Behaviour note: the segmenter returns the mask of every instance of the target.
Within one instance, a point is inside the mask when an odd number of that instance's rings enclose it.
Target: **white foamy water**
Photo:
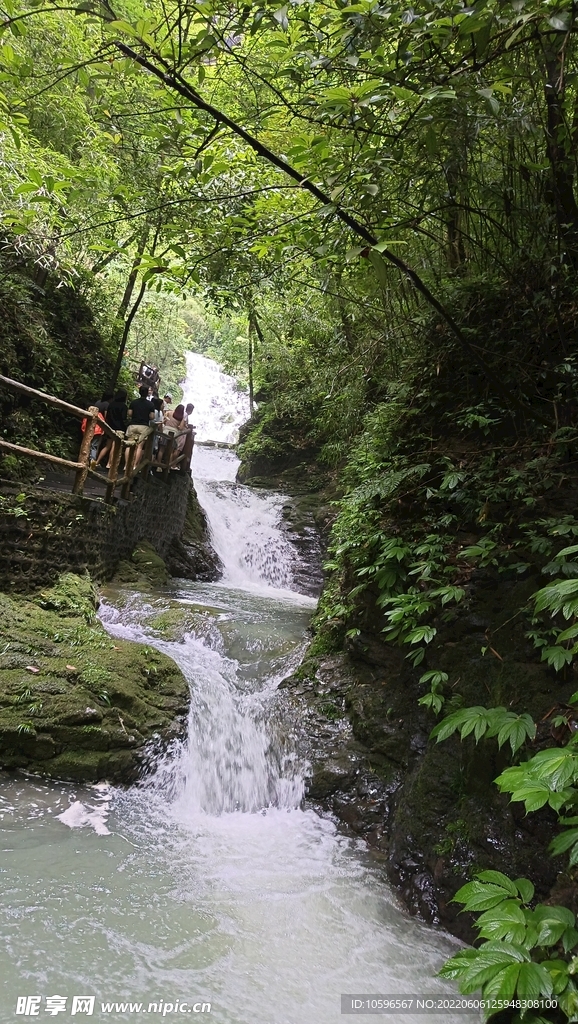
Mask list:
[[[46,998],[59,995],[68,1001],[59,1019],[68,1021],[74,996],[94,997],[95,1021],[183,1020],[181,1007],[211,1003],[210,1019],[221,1024],[340,1024],[340,993],[454,993],[434,975],[457,943],[405,914],[361,842],[340,834],[334,823],[302,807],[302,768],[294,752],[291,722],[278,683],[297,664],[313,602],[292,590],[293,554],[284,548],[275,501],[235,488],[233,455],[207,451],[196,464],[196,481],[225,564],[226,579],[214,584],[178,582],[161,592],[144,595],[107,591],[100,612],[110,635],[144,642],[174,657],[191,685],[188,737],[155,759],[143,784],[131,787],[88,787],[7,776],[0,791],[0,918],[2,922],[0,1024],[28,1018],[15,1015],[18,996],[41,996],[39,1018],[48,1020]],[[184,635],[173,642],[163,638],[157,617],[169,608],[185,616]],[[473,1017],[449,1013],[427,1017],[433,1022],[472,1021]],[[406,1014],[402,1024],[422,1024],[424,1017]]]
[[[282,506],[286,499],[282,495],[258,491],[235,482],[239,461],[232,451],[200,446],[195,448],[192,467],[193,478],[200,501],[208,516],[213,545],[224,567],[224,581],[233,586],[255,589],[262,592],[263,588],[291,592],[294,577],[295,549],[279,528]],[[197,354],[187,353],[188,374],[184,387],[184,401],[192,401],[195,407],[192,419],[196,427],[196,441],[236,441],[239,427],[248,417],[248,397],[238,391],[234,380],[223,373],[215,362]]]
[[[191,402],[196,406],[191,420],[196,428],[196,440],[201,441],[211,440],[216,442],[237,443],[239,426],[249,418],[249,401],[248,394],[240,390],[235,380],[222,372],[221,367],[214,361],[196,353],[186,353],[187,375],[183,390],[183,404]]]
[[[222,561],[224,571],[223,580],[233,586],[256,589],[261,592],[265,589],[292,592],[296,554],[295,548],[279,528],[282,507],[286,499],[279,494],[258,491],[234,482],[239,462],[234,452],[200,447],[195,449],[192,468],[195,486],[202,506],[207,513],[213,546]]]

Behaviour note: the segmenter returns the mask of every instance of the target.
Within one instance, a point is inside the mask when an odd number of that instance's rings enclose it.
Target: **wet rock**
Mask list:
[[[134,549],[129,560],[120,561],[112,581],[117,584],[121,583],[135,585],[161,586],[169,581],[169,573],[165,561],[160,557],[151,544],[146,541],[142,541]]]
[[[347,758],[327,760],[320,765],[314,765],[312,775],[307,785],[307,796],[314,800],[323,799],[342,789],[351,785],[355,777],[355,766],[349,762]]]
[[[211,582],[220,578],[222,572],[218,558],[206,545],[194,542],[186,543],[180,539],[173,539],[166,556],[166,563],[167,569],[171,576],[183,579]]]
[[[173,539],[166,556],[166,566],[171,576],[185,579],[211,582],[219,579],[222,574],[222,568],[219,558],[210,543],[206,515],[199,503],[196,491],[191,487],[188,500],[184,526],[181,537]]]
[[[0,768],[24,769],[53,777],[77,781],[128,780],[136,778],[147,759],[147,745],[152,740],[163,745],[184,732],[189,693],[189,685],[170,658],[142,645],[120,640],[113,641],[96,619],[96,594],[89,579],[68,574],[53,588],[28,599],[0,596],[0,647],[5,653],[0,665]],[[21,655],[38,667],[39,673],[31,676],[21,664]]]

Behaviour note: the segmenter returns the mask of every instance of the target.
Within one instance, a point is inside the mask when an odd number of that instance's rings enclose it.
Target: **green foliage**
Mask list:
[[[0,514],[13,516],[16,518],[28,518],[29,514],[25,506],[27,498],[26,493],[20,493],[13,497],[5,495],[0,495]]]
[[[496,781],[501,791],[509,793],[512,800],[524,802],[527,812],[535,810],[547,803],[557,811],[575,800],[576,792],[575,785],[578,780],[578,752],[573,741],[564,748],[553,747],[542,750],[521,765],[505,770]]]
[[[476,926],[481,944],[475,948],[462,950],[443,965],[440,973],[443,977],[457,981],[461,992],[468,994],[479,991],[490,1007],[485,1013],[486,1020],[500,1010],[505,1001],[518,1000],[536,1001],[533,1006],[547,1010],[557,1003],[570,1021],[574,1020],[578,991],[573,980],[577,961],[572,952],[578,943],[578,933],[573,912],[564,907],[539,904],[531,908],[535,888],[529,880],[522,878],[513,881],[499,871],[482,871],[455,894],[454,901],[461,904],[464,910],[479,913]],[[515,1020],[531,1020],[523,1011]]]
[[[84,409],[99,398],[111,377],[113,364],[112,356],[96,324],[94,311],[78,283],[73,287],[56,274],[50,274],[42,291],[34,285],[34,267],[6,251],[0,253],[0,372],[39,390],[54,394]],[[1,385],[0,390],[0,431],[6,440],[66,458],[76,457],[80,438],[79,420]],[[23,479],[27,463],[10,455],[2,455],[0,474],[11,479]]]
[[[558,551],[544,567],[543,572],[549,576],[561,571],[568,578],[556,580],[533,595],[534,613],[532,620],[533,629],[528,635],[532,638],[536,647],[541,648],[541,658],[558,672],[571,663],[578,652],[578,587],[578,562],[568,557],[578,553],[578,545],[569,545]],[[548,612],[555,623],[547,629],[542,625],[544,612]],[[570,622],[570,626],[558,625],[563,619],[565,623]]]
[[[72,573],[65,573],[60,576],[56,584],[48,590],[41,592],[35,600],[43,608],[58,611],[59,615],[66,616],[83,617],[87,624],[91,624],[96,620],[95,611],[97,604],[96,590],[89,576],[82,577]]]
[[[472,734],[477,742],[483,737],[496,738],[500,748],[508,741],[513,755],[528,740],[534,739],[536,732],[536,725],[528,714],[517,715],[503,707],[498,707],[489,709],[479,706],[459,709],[446,717],[433,728],[432,735],[439,743],[458,731],[462,740]]]
[[[444,698],[440,692],[441,689],[448,680],[448,674],[438,670],[429,670],[422,674],[419,681],[421,685],[429,683],[429,692],[418,700],[418,704],[432,710],[436,715],[441,712],[444,702]]]

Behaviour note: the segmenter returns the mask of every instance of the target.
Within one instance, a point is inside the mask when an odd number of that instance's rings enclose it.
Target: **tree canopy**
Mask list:
[[[328,319],[366,382],[395,373],[401,360],[413,352],[431,309],[480,369],[503,402],[549,418],[532,396],[507,393],[489,358],[456,323],[454,290],[468,282],[517,281],[521,270],[552,284],[540,301],[553,303],[578,260],[578,211],[574,194],[576,120],[575,23],[572,5],[519,0],[509,3],[424,2],[412,8],[402,3],[249,3],[131,2],[115,4],[93,0],[73,4],[12,0],[4,5],[0,36],[3,218],[7,243],[35,261],[39,275],[54,266],[70,274],[125,275],[118,302],[116,337],[124,345],[132,307],[149,290],[179,294],[191,289],[264,315],[281,301],[287,313],[322,298]]]

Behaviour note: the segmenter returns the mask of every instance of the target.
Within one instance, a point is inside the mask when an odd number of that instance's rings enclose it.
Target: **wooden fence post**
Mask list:
[[[142,460],[144,465],[140,472],[143,479],[147,479],[149,475],[149,471],[151,467],[153,448],[156,435],[156,428],[151,431],[144,443]]]
[[[77,470],[72,490],[72,494],[82,494],[88,471],[92,443],[99,412],[98,408],[94,406],[90,406],[88,411],[90,416],[87,420],[79,451],[78,462],[82,464],[80,469]]]
[[[173,435],[169,437],[168,442],[165,448],[165,458],[166,464],[162,476],[163,480],[167,482],[169,476],[171,460],[175,445],[175,436]]]
[[[184,472],[190,472],[191,462],[193,453],[194,437],[192,429],[186,436],[183,448],[183,460],[181,463],[179,468]]]
[[[134,473],[133,469],[138,445],[135,443],[127,447],[126,461],[124,474],[125,480],[121,490],[121,498],[124,500],[128,500],[130,496],[130,489]]]
[[[119,466],[123,448],[122,440],[119,436],[113,443],[110,461],[110,468],[108,474],[105,498],[105,503],[111,503],[113,499],[116,482],[118,475]]]

